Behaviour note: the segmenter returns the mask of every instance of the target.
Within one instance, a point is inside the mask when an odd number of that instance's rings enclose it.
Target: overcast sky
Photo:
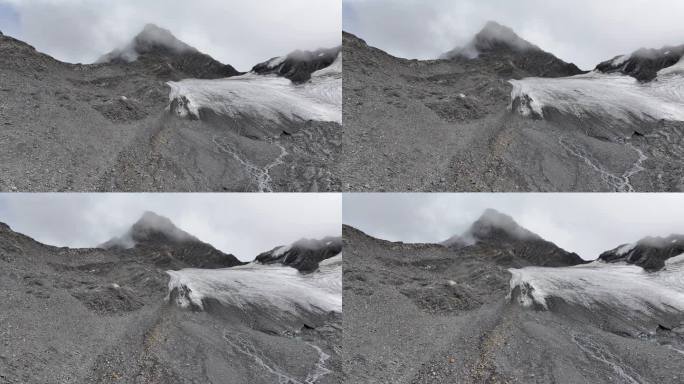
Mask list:
[[[444,194],[434,193],[430,194],[345,194],[343,198],[343,222],[378,238],[393,241],[437,243],[445,240],[455,234],[461,234],[476,220],[486,208],[493,208],[514,218],[519,224],[544,238],[569,251],[576,252],[585,259],[595,259],[600,253],[625,243],[630,243],[647,236],[666,236],[673,233],[684,234],[684,194],[555,194],[504,194]]]
[[[441,54],[457,46],[462,46],[480,30],[487,20],[492,20],[511,27],[522,37],[563,59],[574,63],[584,69],[592,69],[600,62],[620,54],[630,53],[641,47],[658,48],[665,45],[684,45],[684,1],[680,0],[544,0],[343,0],[344,29],[357,35],[369,43],[396,56],[408,58],[436,58]]]
[[[243,261],[252,260],[258,253],[269,250],[279,245],[289,244],[301,238],[320,238],[331,235],[338,237],[341,233],[341,196],[337,194],[197,194],[108,194],[104,193],[86,194],[62,194],[0,194],[0,221],[9,225],[14,230],[49,245],[76,247],[93,247],[115,236],[121,235],[148,210],[169,218],[176,226],[227,253],[231,253]]]
[[[34,45],[38,50],[49,54],[62,61],[91,63],[103,54],[124,45],[140,32],[146,23],[153,23],[170,30],[177,38],[225,63],[230,64],[241,70],[248,70],[254,65],[275,56],[283,55],[297,49],[311,50],[316,48],[338,46],[341,41],[341,0],[143,0],[0,0],[0,31]]]

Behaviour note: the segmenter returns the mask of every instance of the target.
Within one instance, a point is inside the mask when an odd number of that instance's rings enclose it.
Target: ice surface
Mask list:
[[[547,308],[547,298],[554,297],[589,308],[600,305],[648,314],[657,309],[665,312],[684,311],[684,257],[680,256],[666,261],[666,267],[658,272],[648,273],[642,267],[620,263],[611,264],[598,262],[578,266],[557,268],[529,267],[518,269],[510,269],[512,276],[510,283],[511,292],[518,286],[524,293],[518,301],[526,307],[535,303]]]
[[[312,313],[342,312],[342,254],[321,263],[319,270],[311,274],[301,274],[294,268],[276,265],[251,264],[225,269],[185,269],[178,271],[166,271],[170,276],[169,293],[176,288],[183,292],[186,287],[190,292],[178,296],[177,303],[184,308],[192,304],[203,309],[203,298],[213,298],[226,305],[242,308],[254,306],[267,310],[277,310],[296,315],[302,310]]]
[[[250,73],[244,75],[214,80],[187,79],[179,82],[170,82],[170,101],[176,100],[186,107],[175,110],[181,116],[189,114],[199,118],[199,111],[204,108],[211,110],[218,114],[235,118],[240,117],[264,119],[278,123],[285,119],[300,121],[327,121],[341,123],[342,85],[341,71],[337,71],[332,65],[322,70],[315,72],[309,82],[297,86],[285,78],[272,75],[258,75]],[[341,69],[341,59],[339,65]]]
[[[554,108],[564,113],[581,117],[595,117],[626,122],[633,122],[635,118],[646,121],[661,120],[684,121],[684,75],[669,72],[648,83],[641,83],[632,77],[619,74],[606,74],[591,71],[591,73],[562,78],[530,78],[509,81],[513,86],[511,97],[513,109],[514,101],[519,101],[515,111],[523,115],[535,114],[544,118],[543,108],[548,107]]]

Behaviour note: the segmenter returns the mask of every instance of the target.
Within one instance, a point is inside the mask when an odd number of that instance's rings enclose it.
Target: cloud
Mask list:
[[[585,69],[592,69],[600,62],[618,55],[632,52],[641,47],[658,48],[662,46],[684,44],[684,25],[681,21],[681,16],[684,12],[684,2],[677,0],[625,0],[619,2],[619,6],[613,1],[581,0],[572,1],[506,0],[432,0],[427,2],[419,0],[343,0],[344,17],[343,28],[347,31],[358,35],[369,43],[394,55],[409,58],[435,58],[457,46],[463,46],[490,20],[497,21],[514,29],[520,36],[563,59],[572,62]]]
[[[81,247],[93,247],[123,233],[148,210],[167,217],[179,228],[227,253],[232,253],[242,260],[252,260],[258,253],[304,238],[320,238],[331,235],[339,237],[341,229],[341,196],[336,194],[189,194],[110,194],[106,193],[84,194],[59,193],[55,194],[0,194],[0,221],[10,225],[12,229],[47,244],[58,246]]]
[[[198,0],[192,1],[170,0],[0,0],[0,13],[15,12],[20,20],[15,37],[34,45],[39,51],[49,54],[62,61],[91,63],[103,54],[125,45],[149,22],[172,31],[177,38],[225,63],[230,64],[241,70],[249,70],[253,65],[275,56],[282,55],[297,49],[312,49],[340,45],[341,15],[341,5],[339,0],[261,0],[257,1],[241,0]],[[4,18],[0,16],[0,23],[4,23]]]
[[[392,241],[437,243],[443,241],[455,234],[462,234],[489,207],[511,216],[522,226],[569,251],[576,252],[586,259],[595,259],[600,253],[625,243],[630,243],[647,236],[666,236],[673,233],[684,234],[684,194],[538,194],[532,193],[520,194],[502,193],[490,194],[480,193],[476,194],[345,194],[343,198],[343,222],[353,226],[373,236]]]

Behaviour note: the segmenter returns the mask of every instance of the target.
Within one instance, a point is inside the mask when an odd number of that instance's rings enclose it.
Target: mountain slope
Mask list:
[[[558,77],[575,75],[583,73],[576,65],[562,61],[550,53],[544,51],[537,46],[519,37],[511,28],[489,21],[473,38],[466,46],[456,48],[442,55],[441,59],[478,59],[483,62],[510,63],[510,67],[506,71],[500,69],[499,73],[514,78],[518,76]]]
[[[482,215],[464,234],[454,236],[442,243],[447,247],[457,249],[470,246],[480,248],[484,251],[490,253],[492,258],[498,264],[513,267],[531,266],[529,265],[555,267],[576,265],[586,263],[577,254],[568,252],[522,227],[514,221],[512,217],[498,212],[492,209],[487,209]]]
[[[683,188],[684,154],[682,150],[682,76],[672,69],[661,75],[661,80],[643,84],[628,76],[595,72],[584,74],[571,64],[565,63],[520,37],[508,28],[490,23],[465,47],[451,52],[443,60],[409,60],[393,57],[349,33],[343,33],[343,54],[345,58],[343,116],[345,123],[341,163],[338,167],[348,191],[678,191]]]
[[[129,250],[120,247],[81,249],[57,248],[39,243],[0,224],[0,290],[3,294],[0,309],[3,329],[13,330],[0,333],[0,382],[33,384],[52,382],[85,383],[209,383],[244,382],[267,384],[286,379],[293,383],[340,383],[339,345],[341,316],[336,306],[341,307],[341,294],[333,292],[341,287],[341,266],[336,269],[322,268],[321,273],[301,275],[291,267],[242,266],[219,269],[185,269],[170,271],[160,255],[176,251],[177,243],[166,247],[163,242],[197,243],[194,237],[146,213],[143,221],[136,224],[131,236],[139,243]],[[225,278],[215,281],[212,290],[203,290],[194,276],[221,275],[239,278],[239,284],[252,286],[249,290],[234,289]],[[260,284],[266,276],[277,289],[279,306],[268,305],[270,298],[252,294],[269,288]],[[185,307],[178,299],[181,293],[196,298],[199,293],[205,295],[204,308]],[[201,253],[189,253],[182,258],[173,257],[172,266],[187,266],[207,258]],[[332,307],[305,310],[303,304],[332,303]],[[217,300],[229,296],[233,301]]]
[[[208,55],[200,52],[196,49],[177,39],[170,31],[148,23],[141,32],[124,48],[115,50],[101,57],[97,62],[125,65],[131,64],[151,73],[161,80],[171,80],[176,81],[186,78],[196,78],[209,79],[229,77],[242,74],[231,66],[220,63]]]
[[[112,239],[99,246],[104,249],[118,249],[125,252],[126,250],[154,260],[157,266],[171,269],[190,268],[222,268],[238,266],[243,264],[235,256],[221,252],[212,246],[177,228],[169,219],[150,212],[145,212],[141,218],[123,235]]]
[[[470,246],[450,248],[434,244],[405,244],[375,239],[353,228],[344,226],[345,255],[343,281],[344,293],[344,376],[349,382],[431,383],[511,383],[515,382],[554,383],[620,383],[650,382],[679,383],[684,366],[681,309],[683,287],[674,282],[681,273],[671,265],[664,275],[653,276],[635,266],[625,266],[631,271],[614,270],[615,266],[580,265],[569,267],[531,267],[507,270],[490,256],[493,248]],[[545,297],[546,306],[540,305],[529,297]]]
[[[330,165],[338,154],[340,130],[341,76],[318,76],[299,86],[284,78],[250,75],[257,78],[244,79],[229,65],[221,63],[178,40],[169,31],[148,25],[129,45],[102,58],[100,63],[88,65],[62,63],[36,51],[29,45],[7,36],[0,36],[0,73],[3,77],[0,121],[6,150],[0,154],[0,190],[45,191],[300,191],[339,189],[339,178],[332,173]],[[202,96],[214,97],[213,108],[204,108]],[[236,90],[223,86],[231,79],[242,88]],[[189,103],[197,115],[181,114]]]

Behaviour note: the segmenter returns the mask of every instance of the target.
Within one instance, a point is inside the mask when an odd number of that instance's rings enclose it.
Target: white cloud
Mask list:
[[[473,194],[345,194],[343,198],[344,209],[343,222],[374,236],[392,241],[437,243],[455,234],[461,234],[476,220],[486,208],[493,208],[510,215],[523,226],[569,251],[576,252],[586,259],[594,259],[602,252],[613,248],[621,244],[633,242],[647,236],[666,236],[673,233],[684,234],[684,194],[653,194],[552,194],[477,193]]]
[[[319,47],[332,47],[340,44],[341,16],[341,5],[339,0],[260,0],[256,1],[242,0],[144,0],[0,0],[0,5],[4,4],[13,7],[19,15],[19,33],[16,37],[33,45],[39,50],[67,62],[93,62],[101,55],[124,45],[141,30],[146,23],[153,23],[172,31],[176,37],[224,63],[232,65],[241,70],[248,70],[255,64],[272,57],[288,53],[296,49],[315,49]]]
[[[118,194],[102,193],[88,194],[68,193],[46,194],[7,194],[0,194],[0,221],[10,225],[12,229],[47,244],[58,246],[81,247],[92,247],[123,233],[148,210],[167,217],[180,228],[206,242],[227,253],[232,253],[242,260],[252,260],[257,254],[279,245],[288,244],[304,237],[317,238],[332,235],[341,235],[341,196],[337,194],[197,194],[164,194],[158,193]]]
[[[684,10],[684,2],[677,0],[624,0],[619,2],[608,0],[544,1],[534,0],[429,0],[343,0],[344,16],[344,29],[365,39],[368,43],[400,57],[415,58],[436,58],[440,54],[465,43],[490,19],[509,26],[524,38],[563,59],[572,62],[585,69],[591,69],[600,62],[623,53],[629,53],[641,47],[658,48],[662,46],[684,44],[684,25],[681,21]]]

